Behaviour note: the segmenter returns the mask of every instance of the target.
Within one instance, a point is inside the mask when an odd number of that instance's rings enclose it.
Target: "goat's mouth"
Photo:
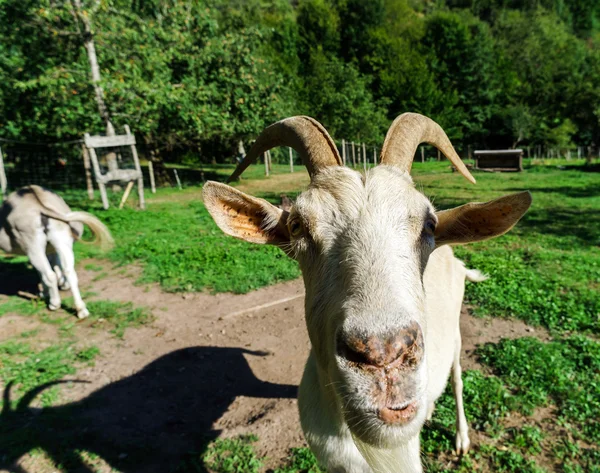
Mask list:
[[[377,410],[377,417],[386,424],[391,425],[402,425],[408,423],[414,419],[418,411],[418,402],[410,402],[399,406],[391,407],[386,406]]]

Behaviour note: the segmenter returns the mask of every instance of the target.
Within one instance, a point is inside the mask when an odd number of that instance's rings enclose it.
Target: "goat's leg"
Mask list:
[[[56,310],[62,306],[57,284],[57,277],[48,260],[45,251],[46,242],[38,240],[36,242],[30,245],[27,254],[32,265],[38,272],[41,278],[43,287],[44,295],[48,303],[48,308],[51,310]]]
[[[75,308],[77,312],[77,317],[80,319],[87,317],[89,313],[79,291],[78,282],[78,278],[74,266],[75,263],[72,245],[73,243],[72,239],[64,234],[57,235],[59,236],[54,237],[52,243],[56,250],[61,263],[63,273],[70,288],[73,296]]]
[[[70,289],[70,286],[63,273],[61,268],[61,264],[60,259],[57,253],[52,253],[47,255],[49,262],[55,273],[57,277],[57,282],[58,286],[61,291],[65,291]]]
[[[459,336],[455,352],[452,370],[452,386],[454,394],[456,406],[456,417],[457,415],[456,425],[457,431],[455,441],[456,452],[461,455],[468,452],[470,445],[470,441],[468,433],[468,426],[464,410],[463,397],[463,392],[462,369],[460,364],[461,346],[461,341]]]

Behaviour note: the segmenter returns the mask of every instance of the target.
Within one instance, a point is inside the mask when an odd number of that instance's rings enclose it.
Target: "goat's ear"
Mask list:
[[[438,222],[434,235],[437,247],[446,244],[462,244],[480,241],[495,237],[504,234],[514,226],[530,207],[532,200],[531,194],[527,191],[501,197],[485,203],[471,203],[452,209],[437,212]]]
[[[222,231],[228,235],[254,243],[265,244],[280,244],[289,242],[289,234],[286,222],[287,222],[288,213],[276,207],[265,200],[253,197],[229,186],[215,182],[207,181],[203,188],[203,199],[206,207],[213,218]]]

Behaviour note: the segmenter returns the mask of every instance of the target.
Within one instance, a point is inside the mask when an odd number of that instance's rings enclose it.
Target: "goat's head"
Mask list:
[[[372,445],[391,446],[418,432],[426,416],[427,404],[426,394],[425,299],[423,275],[430,254],[439,245],[477,241],[499,235],[509,230],[530,206],[531,198],[527,192],[504,197],[484,204],[471,204],[437,213],[428,199],[416,189],[409,174],[416,147],[424,141],[439,148],[469,181],[476,182],[455,152],[443,130],[432,120],[418,114],[404,114],[397,118],[388,132],[381,152],[381,165],[363,175],[343,166],[333,140],[319,123],[308,117],[293,117],[276,123],[265,130],[231,178],[236,177],[267,149],[284,144],[296,149],[302,157],[311,177],[310,187],[299,196],[289,212],[223,184],[208,182],[203,191],[206,207],[224,233],[252,242],[276,244],[300,264],[306,288],[306,323],[322,383],[334,391],[338,406],[354,435]]]

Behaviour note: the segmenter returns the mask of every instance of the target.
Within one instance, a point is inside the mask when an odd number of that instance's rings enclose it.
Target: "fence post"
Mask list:
[[[182,185],[176,169],[173,170],[176,180],[177,184],[179,189],[182,190]]]
[[[93,186],[91,165],[90,160],[89,153],[85,144],[86,143],[82,143],[82,151],[84,167],[86,180],[86,184],[89,201],[94,199],[94,191]]]
[[[294,172],[293,161],[293,151],[291,147],[289,149],[289,154],[290,172],[292,173]]]
[[[364,170],[366,173],[367,167],[367,163],[366,146],[364,142],[363,142],[362,146],[363,156],[363,162]]]
[[[377,164],[377,152],[376,147],[373,147],[373,161],[375,167]]]
[[[4,200],[7,196],[7,181],[4,164],[2,151],[0,147],[0,186]]]
[[[155,180],[154,172],[153,168],[153,164],[151,160],[149,160],[148,163],[149,178],[150,178],[151,191],[154,195],[156,193]]]
[[[437,161],[440,161],[441,159],[441,154],[439,148],[437,151]]]
[[[424,163],[424,146],[422,146],[420,147],[421,155],[421,162]]]
[[[355,148],[355,144],[352,140],[351,144],[352,154],[353,167],[356,168],[356,157]]]
[[[344,139],[342,139],[342,157],[343,165],[346,166],[346,144]]]
[[[268,152],[264,152],[264,160],[265,172],[265,176],[269,177],[269,169],[268,156]]]

